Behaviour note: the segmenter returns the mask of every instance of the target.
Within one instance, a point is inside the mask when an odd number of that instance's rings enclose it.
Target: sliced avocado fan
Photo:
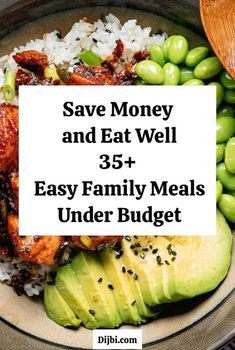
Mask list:
[[[78,327],[82,321],[84,326],[91,329],[100,328],[115,328],[123,323],[134,324],[139,324],[158,316],[158,306],[163,303],[174,302],[199,295],[215,289],[226,276],[230,267],[232,242],[232,233],[222,214],[217,210],[217,231],[215,236],[171,236],[163,237],[157,236],[125,237],[118,248],[107,248],[97,253],[85,251],[80,252],[69,265],[59,268],[54,285],[45,284],[44,301],[48,317],[63,326],[69,326]]]
[[[82,321],[78,319],[73,311],[66,302],[60,294],[55,286],[50,284],[49,278],[47,278],[46,281],[44,293],[44,301],[48,317],[50,318],[60,325],[61,325],[65,327],[72,327],[76,328],[80,326],[81,322]]]

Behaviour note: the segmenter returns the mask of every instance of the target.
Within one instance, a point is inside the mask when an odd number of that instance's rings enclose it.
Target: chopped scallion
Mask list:
[[[15,84],[16,76],[14,72],[14,71],[9,68],[7,68],[5,74],[4,78],[3,95],[4,99],[9,102],[13,100],[15,96]]]
[[[82,52],[79,56],[80,59],[84,62],[90,66],[97,66],[101,64],[102,60],[100,56],[99,56],[91,50],[87,50],[87,51]]]

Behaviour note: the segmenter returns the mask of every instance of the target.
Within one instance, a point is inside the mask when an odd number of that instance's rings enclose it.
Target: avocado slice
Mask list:
[[[174,290],[174,278],[172,266],[169,261],[168,246],[170,242],[168,238],[159,236],[158,237],[140,236],[136,238],[132,237],[130,242],[126,243],[124,239],[123,243],[125,252],[125,257],[128,263],[132,265],[134,271],[137,273],[139,285],[144,303],[150,306],[153,306],[170,301],[172,301],[171,290]]]
[[[132,324],[140,324],[144,319],[139,315],[135,297],[132,290],[128,277],[128,272],[123,273],[124,262],[122,257],[116,258],[118,255],[112,248],[108,248],[98,252],[108,279],[111,284],[114,296],[118,307],[122,322]]]
[[[86,297],[89,305],[90,311],[93,314],[99,328],[113,328],[118,327],[122,323],[114,296],[113,291],[107,287],[108,281],[107,277],[104,270],[101,262],[97,254],[90,251],[86,252],[82,251],[73,259],[71,265],[76,277],[81,285],[81,291]]]
[[[185,240],[183,245],[181,239],[186,237],[182,237],[177,240],[177,236],[173,238],[173,242],[176,244],[178,252],[177,263],[174,267],[175,279],[175,293],[174,298],[179,299],[190,298],[210,291],[216,288],[220,282],[224,279],[228,272],[231,260],[232,238],[232,233],[224,217],[218,209],[217,212],[217,229],[216,236],[205,236],[191,237],[190,244],[191,250],[187,249],[188,244]]]
[[[139,275],[135,272],[135,268],[133,263],[133,259],[136,254],[137,250],[139,249],[129,249],[129,247],[134,245],[135,239],[128,236],[128,240],[124,239],[122,242],[122,248],[125,253],[123,256],[123,260],[126,271],[128,277],[128,281],[131,287],[134,298],[134,302],[136,302],[137,307],[139,315],[141,315],[142,319],[154,318],[155,317],[159,314],[158,310],[154,310],[154,309],[149,307],[144,301],[139,283]],[[128,271],[132,272],[133,273],[128,273]]]
[[[62,267],[58,270],[56,278],[56,287],[59,292],[66,302],[70,307],[76,315],[77,317],[81,319],[85,327],[93,329],[98,327],[98,325],[93,315],[89,312],[90,308],[88,301],[82,290],[82,286],[78,281],[73,270],[72,271],[71,263],[67,265]]]
[[[49,318],[53,320],[58,324],[65,327],[73,327],[77,328],[81,325],[81,320],[77,318],[73,311],[72,310],[60,294],[57,289],[55,285],[50,285],[48,284],[48,280],[47,278],[45,282],[44,293],[44,302],[47,314]]]
[[[71,310],[83,323],[88,328],[115,327],[121,323],[139,324],[148,318],[155,316],[156,306],[162,303],[167,303],[193,297],[214,290],[228,273],[231,261],[232,233],[223,215],[217,209],[217,231],[215,236],[176,236],[158,237],[152,236],[134,237],[122,240],[120,249],[118,252],[111,248],[95,253],[83,251],[69,264],[58,270],[53,292],[56,290]],[[61,317],[55,312],[50,311],[54,309],[48,289],[45,289],[45,306],[50,317],[59,323]],[[97,282],[102,277],[102,283]]]
[[[133,270],[138,276],[138,281],[143,300],[146,304],[152,306],[157,305],[170,299],[170,295],[167,280],[167,275],[164,264],[158,264],[156,259],[161,259],[162,262],[165,254],[164,246],[169,243],[165,237],[134,236],[130,238],[130,241],[122,240],[123,248],[125,252],[125,258],[127,262],[127,266],[132,266]],[[156,244],[156,240],[158,240],[158,244]]]
[[[144,247],[150,246],[153,248],[147,252],[144,259],[140,259],[139,256],[131,256],[133,267],[139,276],[138,280],[143,298],[146,304],[151,306],[163,303],[173,302],[184,299],[193,297],[210,291],[216,288],[226,275],[229,269],[231,258],[232,236],[231,231],[223,215],[217,209],[217,231],[215,236],[193,236],[142,237],[138,237],[135,241],[141,245],[140,251]],[[126,247],[125,252],[127,256],[131,254],[130,248]],[[152,254],[156,248],[158,252]]]

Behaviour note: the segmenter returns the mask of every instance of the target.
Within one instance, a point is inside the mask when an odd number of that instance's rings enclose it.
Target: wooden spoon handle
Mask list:
[[[235,0],[200,0],[200,10],[203,26],[210,43],[216,55],[217,55],[221,62],[232,77],[235,81]]]

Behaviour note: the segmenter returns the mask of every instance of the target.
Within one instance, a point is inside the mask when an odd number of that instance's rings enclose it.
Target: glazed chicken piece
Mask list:
[[[112,75],[110,69],[102,66],[89,66],[81,65],[76,67],[67,82],[67,85],[130,85],[133,81],[134,75],[131,70],[131,65],[130,69],[126,68],[117,75]]]
[[[48,56],[40,52],[33,50],[29,50],[27,51],[20,52],[14,55],[13,57],[16,63],[21,67],[29,70],[37,74],[41,74],[43,73],[45,68],[49,65]]]
[[[15,213],[8,216],[7,223],[8,234],[14,247],[16,254],[26,261],[36,264],[44,264],[51,265],[56,262],[56,255],[59,249],[64,241],[64,237],[60,236],[26,236],[20,237],[18,229],[18,217]],[[72,236],[69,241],[74,245],[82,249],[91,250],[95,251],[98,246],[102,246],[107,244],[112,245],[118,241],[119,241],[123,238],[120,236],[89,236],[90,242],[89,246],[82,244],[84,237],[78,236]]]
[[[34,73],[30,72],[25,72],[24,70],[20,69],[18,69],[16,75],[16,86],[17,90],[21,85],[38,85],[39,83],[39,79]]]
[[[64,240],[64,237],[43,236],[39,237],[35,236],[19,237],[18,230],[18,217],[15,213],[11,215],[8,215],[7,224],[8,234],[14,247],[17,254],[23,259],[34,263],[41,264],[51,264],[55,263],[55,257],[57,252]],[[83,244],[84,240],[84,236],[74,236],[69,239],[69,242],[73,245],[82,249],[91,250],[96,250],[97,247],[104,244],[113,244],[121,239],[123,237],[117,236],[89,236],[89,246]],[[10,181],[13,194],[13,199],[16,213],[18,210],[18,194],[19,180],[18,173],[12,173],[10,177]],[[85,236],[85,240],[87,240],[87,236]],[[27,251],[30,250],[30,253]]]
[[[74,71],[67,82],[67,85],[112,85],[113,81],[113,77],[109,69],[101,66],[89,66],[81,65],[77,67],[76,67]]]
[[[52,80],[50,77],[49,79],[42,76],[38,76],[32,72],[25,71],[22,69],[18,69],[17,73],[16,74],[16,86],[17,92],[19,87],[19,86],[24,85],[32,86],[37,85],[62,85],[62,82],[59,80]]]
[[[72,236],[70,239],[70,240],[73,244],[74,245],[82,249],[95,251],[97,248],[97,247],[105,245],[112,245],[119,241],[124,237],[120,236]],[[83,244],[84,240],[88,240],[88,244]]]
[[[13,170],[18,167],[18,107],[11,105],[7,103],[2,103],[4,104],[0,104],[0,172],[7,173],[11,172]]]
[[[7,223],[8,235],[9,235],[15,250],[16,254],[25,260],[35,264],[44,264],[51,265],[55,263],[55,256],[60,246],[64,242],[64,237],[56,236],[24,236],[20,237],[18,229],[18,216],[15,214],[11,214],[8,216]]]

